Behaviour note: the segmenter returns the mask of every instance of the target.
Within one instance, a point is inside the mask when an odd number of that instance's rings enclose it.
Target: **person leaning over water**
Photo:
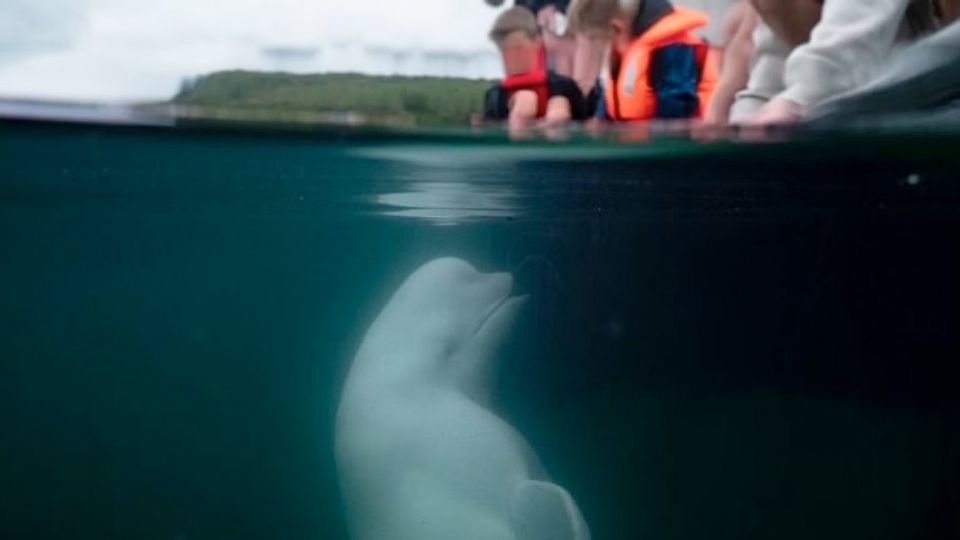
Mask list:
[[[511,129],[522,128],[541,118],[547,124],[559,124],[574,120],[584,120],[587,116],[586,103],[574,80],[546,69],[542,63],[542,43],[535,17],[526,8],[514,7],[505,11],[497,18],[489,35],[502,54],[506,78],[486,91],[484,109],[485,120],[507,120]]]
[[[709,18],[699,11],[673,6],[668,0],[574,0],[569,10],[571,27],[578,32],[603,34],[609,37],[609,55],[602,84],[604,112],[607,119],[618,121],[642,121],[657,118],[697,118],[702,116],[717,79],[715,54],[705,41],[692,32],[707,25]]]
[[[731,123],[762,125],[788,123],[802,119],[808,111],[829,99],[861,86],[878,74],[893,52],[895,43],[913,40],[934,28],[934,0],[769,0],[750,0],[760,19],[753,37],[756,49],[747,87],[737,95],[730,114]]]
[[[606,37],[570,31],[566,18],[562,16],[568,13],[571,5],[579,0],[516,0],[515,5],[528,8],[537,15],[549,61],[549,66],[558,74],[572,77],[576,81],[585,97],[595,90],[602,66],[607,45]],[[496,7],[502,5],[503,0],[485,0],[490,5]]]

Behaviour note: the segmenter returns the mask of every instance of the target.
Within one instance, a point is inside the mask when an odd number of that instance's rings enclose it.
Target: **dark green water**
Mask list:
[[[365,329],[409,272],[437,256],[459,256],[484,271],[508,271],[527,261],[516,280],[532,296],[500,366],[494,407],[527,437],[554,478],[575,496],[596,539],[927,539],[960,537],[960,368],[960,160],[957,137],[832,139],[770,145],[712,147],[666,142],[640,148],[584,144],[509,147],[500,140],[351,134],[114,128],[7,121],[0,128],[0,538],[147,538],[152,539],[347,538],[333,457],[333,417],[342,380]]]

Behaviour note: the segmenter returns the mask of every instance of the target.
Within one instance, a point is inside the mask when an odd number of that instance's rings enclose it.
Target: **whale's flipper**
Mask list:
[[[518,540],[590,540],[589,530],[574,500],[564,488],[555,484],[543,481],[527,480],[520,483],[515,493],[512,508],[512,518],[514,531]]]

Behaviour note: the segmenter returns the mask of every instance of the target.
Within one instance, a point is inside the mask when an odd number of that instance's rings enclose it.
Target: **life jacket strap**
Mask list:
[[[707,61],[710,50],[710,45],[705,42],[693,46],[694,47],[695,61],[698,69],[697,78],[698,85],[702,81],[703,75],[706,68]]]

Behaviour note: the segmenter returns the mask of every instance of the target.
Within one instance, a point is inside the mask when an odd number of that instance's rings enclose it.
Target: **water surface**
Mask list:
[[[0,123],[0,301],[1,535],[10,538],[347,538],[333,459],[333,417],[342,380],[365,329],[408,273],[435,256],[459,256],[483,271],[511,271],[531,299],[501,362],[493,406],[527,437],[554,478],[575,496],[596,539],[793,538],[948,538],[960,536],[957,404],[960,312],[960,194],[955,139],[949,135],[815,138],[764,145],[707,145],[665,139],[643,147],[583,142],[508,145],[502,138],[356,131],[292,131],[108,126],[9,121]]]

